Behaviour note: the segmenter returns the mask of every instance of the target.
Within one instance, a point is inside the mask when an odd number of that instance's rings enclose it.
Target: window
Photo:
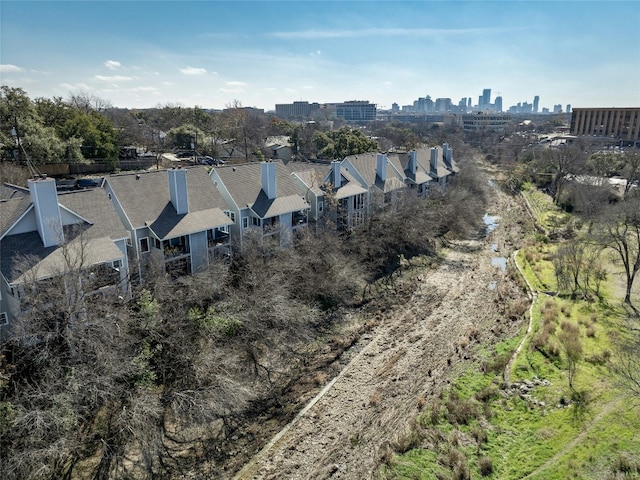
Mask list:
[[[129,236],[126,240],[126,245],[130,247],[132,246],[132,241],[130,233]]]
[[[145,237],[140,239],[140,249],[141,253],[144,253],[149,252],[149,241],[148,237]]]
[[[224,212],[231,220],[235,225],[235,213],[231,211],[227,210],[224,211]]]
[[[8,320],[8,316],[6,312],[1,312],[0,315],[0,325],[8,325],[9,321]]]
[[[252,217],[252,225],[255,226],[260,226],[260,219],[255,217]]]
[[[242,221],[242,225],[243,229],[249,228],[248,227],[248,217],[243,217]]]
[[[113,268],[119,271],[119,270],[121,267],[121,261],[119,260],[117,260],[112,263]]]
[[[321,213],[323,212],[324,204],[323,200],[319,200],[318,203],[318,212]]]

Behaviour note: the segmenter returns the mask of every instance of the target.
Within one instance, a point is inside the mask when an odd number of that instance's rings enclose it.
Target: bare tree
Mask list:
[[[632,305],[631,292],[637,274],[640,269],[640,197],[631,197],[624,201],[612,206],[604,212],[600,221],[598,238],[602,246],[611,250],[616,253],[617,258],[623,265],[626,282],[626,289],[624,303]]]

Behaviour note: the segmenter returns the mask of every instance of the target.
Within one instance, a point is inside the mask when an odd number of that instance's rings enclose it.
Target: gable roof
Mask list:
[[[437,158],[437,167],[434,171],[431,167],[431,148],[420,148],[415,150],[418,162],[419,162],[425,166],[429,173],[429,175],[435,179],[443,178],[451,174],[451,171],[446,168],[443,157],[443,152],[441,147],[435,147],[438,153]]]
[[[123,252],[114,244],[114,240],[123,239],[129,236],[110,203],[106,192],[101,189],[91,189],[58,194],[58,203],[77,218],[77,223],[63,227],[65,245],[61,246],[44,247],[40,234],[36,231],[4,236],[0,242],[0,270],[9,283],[19,283],[32,276],[39,279],[55,276],[64,271],[67,260],[65,256],[71,252],[74,256],[82,255],[82,265],[89,266],[119,259],[124,256]],[[28,208],[32,208],[30,197],[27,193],[23,198],[12,200],[4,203],[28,201]]]
[[[385,193],[401,189],[405,187],[404,181],[400,177],[398,172],[394,167],[392,162],[386,162],[386,180],[383,182],[377,174],[377,153],[366,153],[362,154],[349,156],[345,159],[349,161],[357,171],[367,184],[367,188],[375,187]]]
[[[288,170],[280,163],[274,162],[276,174],[276,199],[268,199],[262,188],[262,163],[252,163],[230,166],[213,167],[228,192],[240,209],[251,208],[260,218],[266,218],[283,213],[297,211],[309,208],[303,197],[304,193],[291,176]]]
[[[167,170],[155,171],[132,174],[113,175],[106,177],[106,181],[111,187],[118,202],[135,229],[149,227],[161,239],[174,237],[231,224],[233,222],[222,212],[228,208],[222,196],[213,185],[207,173],[202,166],[187,168],[187,193],[190,212],[184,215],[178,215],[170,199]]]
[[[407,179],[413,183],[420,185],[432,181],[432,177],[428,173],[428,169],[416,157],[416,171],[414,174],[410,168],[410,156],[409,152],[399,152],[397,153],[389,154],[388,157],[404,175],[406,179]]]
[[[9,230],[32,206],[30,196],[28,195],[19,196],[5,200],[0,200],[0,238],[7,234]]]

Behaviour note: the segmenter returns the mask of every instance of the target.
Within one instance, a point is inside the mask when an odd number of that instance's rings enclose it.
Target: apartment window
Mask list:
[[[8,325],[9,321],[8,320],[8,316],[6,312],[1,312],[0,315],[0,325]]]
[[[224,212],[232,221],[235,225],[235,213],[231,211],[225,210]]]
[[[248,227],[248,217],[243,217],[242,221],[242,225],[243,229],[247,229]]]
[[[141,253],[144,253],[149,252],[149,241],[148,237],[145,237],[140,239],[140,249]]]
[[[322,213],[324,208],[324,204],[323,200],[319,200],[318,203],[318,212],[321,213]]]
[[[119,260],[115,260],[112,264],[113,268],[119,271],[119,270],[121,267],[121,261]]]
[[[252,217],[252,225],[255,226],[260,226],[260,219],[255,217]]]

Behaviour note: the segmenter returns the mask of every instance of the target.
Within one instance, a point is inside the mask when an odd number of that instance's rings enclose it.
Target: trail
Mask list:
[[[488,239],[454,243],[444,253],[439,268],[412,267],[405,273],[419,279],[401,307],[378,312],[377,326],[368,336],[362,348],[329,384],[285,427],[276,435],[234,476],[236,480],[257,479],[312,479],[335,478],[364,479],[373,477],[389,446],[406,434],[419,408],[438,396],[473,359],[473,348],[478,342],[491,343],[516,334],[521,325],[506,320],[499,315],[499,296],[517,291],[501,268],[492,265],[491,258],[496,255],[489,248],[490,242],[506,243],[499,226]],[[501,212],[514,207],[504,203],[514,201],[495,190],[493,197],[492,212]]]

